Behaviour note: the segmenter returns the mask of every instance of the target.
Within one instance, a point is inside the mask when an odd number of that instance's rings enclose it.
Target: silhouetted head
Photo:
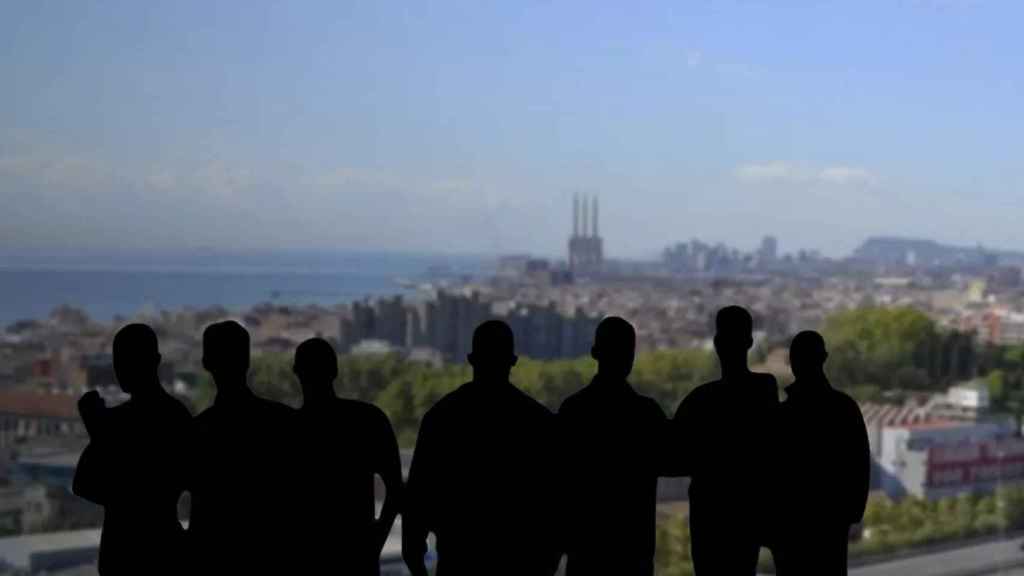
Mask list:
[[[631,372],[635,358],[636,334],[634,327],[627,321],[620,317],[610,316],[601,321],[596,330],[591,355],[598,363],[598,372],[603,376],[615,379],[625,379]]]
[[[474,380],[496,380],[507,381],[512,367],[516,364],[517,360],[514,350],[514,336],[510,327],[504,322],[497,320],[490,320],[482,323],[474,331],[472,341],[472,350],[467,359],[473,370]]]
[[[824,373],[823,367],[828,356],[824,339],[820,334],[814,331],[802,331],[793,338],[790,348],[790,364],[795,379],[821,377]]]
[[[229,320],[212,324],[205,329],[203,336],[203,367],[210,372],[218,386],[229,381],[240,382],[244,383],[249,369],[250,355],[250,336],[246,329],[237,322]]]
[[[322,338],[310,338],[299,345],[295,352],[293,371],[300,381],[305,399],[333,395],[333,383],[338,374],[338,367],[337,354],[329,342]]]
[[[746,366],[747,353],[753,344],[753,323],[752,316],[745,308],[733,305],[725,307],[719,310],[716,316],[716,333],[714,339],[714,346],[722,364],[736,365],[740,363]]]
[[[158,347],[158,339],[152,328],[146,324],[134,323],[122,327],[116,334],[113,341],[113,367],[118,384],[124,392],[130,394],[159,386],[158,369],[161,359]]]

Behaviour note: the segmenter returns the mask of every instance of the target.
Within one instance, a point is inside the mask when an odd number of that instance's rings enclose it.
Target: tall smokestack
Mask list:
[[[589,199],[588,195],[584,194],[582,202],[582,228],[583,236],[586,237],[589,235]]]
[[[598,198],[596,195],[593,199],[593,207],[592,205],[593,213],[593,223],[592,221],[593,234],[592,234],[595,238],[599,236],[598,221]]]
[[[579,198],[579,194],[574,192],[573,201],[573,231],[572,235],[574,239],[579,236],[579,221],[580,215],[579,211],[580,207]]]

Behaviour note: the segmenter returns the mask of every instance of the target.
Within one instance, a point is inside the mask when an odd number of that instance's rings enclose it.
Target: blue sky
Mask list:
[[[656,254],[667,243],[695,237],[752,248],[764,234],[777,234],[784,251],[807,247],[843,255],[871,234],[916,235],[957,243],[1024,249],[1018,215],[1024,207],[1023,39],[1024,3],[960,0],[593,3],[589,2],[82,2],[7,2],[0,9],[0,242],[10,251],[138,250],[199,247],[563,253],[574,192],[599,194],[607,249],[614,256],[638,257]]]

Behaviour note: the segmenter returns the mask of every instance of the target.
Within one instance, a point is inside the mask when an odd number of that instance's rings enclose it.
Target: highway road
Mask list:
[[[859,567],[849,571],[850,576],[976,576],[1000,574],[1007,576],[1024,576],[1024,552],[1020,548],[1024,542],[1024,538],[1018,537],[1009,540],[983,543],[967,547],[910,557]]]

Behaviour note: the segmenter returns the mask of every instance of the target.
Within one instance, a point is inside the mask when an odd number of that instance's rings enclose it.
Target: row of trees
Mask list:
[[[826,320],[822,329],[831,351],[827,369],[833,384],[862,400],[882,400],[910,391],[940,391],[952,383],[987,373],[996,405],[1019,412],[1024,406],[1024,347],[1007,348],[978,346],[970,334],[940,330],[930,318],[919,311],[907,308],[863,308],[835,314]],[[339,377],[336,384],[339,395],[375,403],[389,415],[403,445],[412,445],[422,414],[442,396],[470,378],[469,367],[464,364],[438,366],[405,360],[395,355],[339,356]],[[692,388],[717,376],[717,363],[712,353],[703,349],[650,351],[639,355],[630,381],[640,392],[655,398],[669,415]],[[595,368],[591,358],[543,361],[523,358],[513,372],[514,383],[549,407],[556,410],[563,399],[589,381]],[[252,382],[257,394],[296,405],[302,392],[291,371],[292,356],[285,354],[263,354],[253,357]],[[212,401],[212,385],[204,380],[196,409],[200,409]]]
[[[910,497],[895,501],[883,495],[872,495],[865,513],[863,537],[852,549],[853,555],[882,554],[948,541],[999,533],[1024,528],[1024,486],[1010,485],[1001,488],[990,494],[980,495],[966,493],[955,497],[932,500]]]
[[[835,314],[825,321],[822,331],[830,351],[828,371],[833,383],[865,399],[874,399],[888,392],[907,391],[941,390],[955,382],[974,377],[978,368],[978,352],[972,334],[955,331],[941,331],[929,317],[918,310],[907,308],[861,308]]]
[[[339,356],[339,376],[335,384],[339,396],[373,402],[389,416],[402,446],[412,446],[422,416],[439,398],[471,379],[470,368],[465,364],[437,366],[421,362],[406,361],[395,355]],[[717,372],[716,362],[709,352],[701,350],[676,350],[642,353],[637,359],[631,381],[638,390],[656,399],[669,415],[686,394],[696,386],[714,378]],[[513,379],[517,386],[553,410],[557,409],[563,399],[585,385],[593,375],[595,366],[591,359],[540,361],[522,357],[514,370]],[[294,405],[300,403],[301,389],[291,370],[292,356],[285,354],[259,354],[252,358],[251,382],[255,392],[262,396]],[[200,410],[213,401],[213,385],[208,379],[202,381],[196,408]]]
[[[1008,486],[986,495],[965,494],[955,497],[933,500],[910,497],[895,501],[883,495],[872,495],[868,502],[860,538],[851,545],[850,558],[889,554],[966,538],[979,537],[1024,529],[1024,486]],[[689,576],[693,574],[688,521],[684,514],[668,514],[659,518],[657,530],[656,569],[657,576]],[[769,552],[762,550],[760,572],[774,572]]]

